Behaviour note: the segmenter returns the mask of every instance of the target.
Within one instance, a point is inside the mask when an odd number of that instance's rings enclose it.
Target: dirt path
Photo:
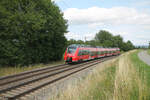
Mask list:
[[[147,64],[150,65],[150,55],[148,55],[147,51],[141,51],[138,55],[141,60]]]

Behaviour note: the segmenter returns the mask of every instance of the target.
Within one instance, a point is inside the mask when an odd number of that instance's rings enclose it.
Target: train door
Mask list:
[[[88,49],[86,49],[88,48],[84,49],[84,59],[87,60],[88,60],[89,56],[88,53]]]
[[[92,58],[92,48],[89,48],[89,60],[93,59]]]
[[[79,49],[78,55],[79,59],[79,61],[82,61],[82,49]]]

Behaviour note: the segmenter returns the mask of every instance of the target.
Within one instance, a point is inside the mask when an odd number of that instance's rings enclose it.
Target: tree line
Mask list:
[[[135,47],[129,39],[127,42],[124,42],[122,37],[119,35],[115,35],[117,36],[111,35],[113,34],[109,32],[104,30],[100,30],[97,34],[96,32],[95,38],[92,40],[88,41],[76,40],[72,39],[68,41],[68,45],[73,44],[77,44],[75,43],[80,44],[85,44],[93,46],[109,47],[119,47],[122,51],[126,51],[134,49]]]

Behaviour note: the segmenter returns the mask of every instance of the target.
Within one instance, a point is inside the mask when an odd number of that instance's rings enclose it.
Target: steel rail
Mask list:
[[[88,68],[99,63],[100,62],[113,58],[115,57],[114,56],[108,57],[100,59],[94,60],[87,62],[75,65],[67,68],[66,64],[59,65],[56,66],[43,68],[31,71],[28,71],[20,74],[12,75],[12,77],[18,76],[21,75],[30,74],[28,73],[36,72],[36,71],[40,73],[37,74],[37,73],[32,76],[29,76],[25,78],[26,79],[31,78],[35,76],[36,76],[36,77],[30,80],[24,81],[23,81],[24,79],[22,79],[22,82],[21,79],[17,79],[17,81],[21,81],[20,83],[18,82],[18,84],[14,84],[13,86],[2,88],[0,88],[0,93],[5,93],[14,89],[19,88],[22,86],[28,85],[38,81],[44,80],[46,78],[52,77],[52,76],[63,73],[68,72],[75,69],[78,69],[75,71],[63,76],[63,75],[58,78],[54,79],[55,80],[50,80],[47,82],[42,83],[39,85],[32,88],[28,89],[23,92],[19,92],[21,93],[15,95],[12,97],[8,97],[8,100],[13,100],[22,96],[36,90],[41,88],[42,87],[55,82],[62,79],[67,77],[73,74]],[[11,76],[6,76],[8,77],[1,78],[0,81],[8,78],[11,78]],[[15,80],[11,81],[9,81],[8,84],[12,82],[15,82]],[[65,65],[65,67],[60,67],[58,66],[63,66]],[[52,67],[52,70],[48,70],[46,69],[51,69]],[[1,83],[0,83],[0,84],[5,85]],[[45,71],[42,70],[47,70]],[[44,71],[42,72],[39,71]],[[80,67],[81,65],[81,68],[80,68]],[[88,65],[89,64],[91,65]],[[47,73],[44,73],[45,72]],[[49,73],[50,72],[52,73]],[[78,70],[79,67],[80,69],[79,68]]]
[[[52,68],[59,67],[66,65],[68,64],[59,64],[61,65],[57,65],[50,67],[48,67],[50,66],[41,68],[30,70],[31,71],[26,71],[16,74],[5,76],[0,77],[0,81],[6,79],[16,77],[18,76],[27,74],[35,72],[44,70]]]
[[[46,73],[54,71],[60,69],[66,68],[69,66],[67,65],[68,66],[65,65],[61,67],[57,67],[46,69],[43,70],[30,73],[29,73],[25,75],[24,74],[16,77],[14,77],[10,79],[5,79],[0,81],[0,86],[8,84],[14,82],[22,80],[35,76]]]
[[[23,92],[13,96],[14,97],[8,97],[8,100],[14,100],[22,96],[30,93],[45,86],[49,84],[51,84],[55,82],[65,78],[71,75],[84,70],[85,69],[86,69],[100,63],[101,62],[108,60],[109,59],[104,59],[102,60],[98,61],[100,60],[93,62],[95,63],[91,63],[90,65],[85,66],[82,68],[76,70],[65,75],[63,75],[55,79],[51,80],[49,80],[49,81],[34,87],[26,90],[26,91]]]
[[[52,76],[57,74],[62,73],[66,71],[68,71],[78,67],[82,65],[85,65],[93,62],[97,62],[95,60],[88,62],[87,62],[80,65],[80,63],[78,66],[78,64],[74,66],[70,67],[64,67],[68,69],[60,70],[61,69],[63,68],[60,68],[59,70],[57,69],[58,70],[54,70],[58,72],[50,73],[49,75],[49,73],[45,75],[46,74],[42,75],[44,74],[40,75],[43,77],[39,77],[41,76],[35,78],[35,80],[33,77],[33,80],[31,76],[31,80],[23,81],[22,81],[17,84],[13,84],[13,86],[11,86],[4,88],[0,88],[0,93],[2,93],[10,90],[16,88],[30,83],[35,82],[42,79]]]
[[[65,78],[73,74],[83,70],[90,67],[99,63],[98,61],[97,63],[95,63],[86,67],[80,69],[76,71],[75,71],[63,76],[60,76],[60,77],[53,80],[51,80],[47,82],[33,88],[28,89],[28,90],[16,95],[12,97],[9,97],[8,100],[15,100],[17,98],[29,93],[41,88],[42,87],[47,86],[45,85],[51,84],[55,82]]]

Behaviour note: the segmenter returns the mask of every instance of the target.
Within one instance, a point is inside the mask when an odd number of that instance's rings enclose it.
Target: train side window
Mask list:
[[[90,52],[90,56],[92,56],[93,52],[91,50]]]
[[[85,50],[82,50],[82,55],[85,55]]]
[[[87,54],[89,55],[89,50],[87,50]]]
[[[81,55],[84,55],[84,50],[81,50]]]
[[[78,56],[80,56],[80,49],[78,52]]]
[[[84,50],[84,55],[87,55],[86,50]]]
[[[96,51],[96,55],[100,54],[98,53],[100,52]]]
[[[83,55],[82,54],[82,50],[79,50],[78,55],[79,56]]]
[[[86,49],[85,51],[85,55],[88,55],[88,51]]]
[[[94,51],[92,51],[92,56],[94,56]]]
[[[97,51],[95,51],[95,55],[97,55]]]
[[[93,51],[90,51],[90,56],[92,56]]]
[[[91,52],[92,51],[88,50],[88,53],[91,57]]]
[[[98,51],[98,55],[100,55],[100,53],[102,52]]]
[[[87,50],[87,55],[89,55],[89,50]]]

